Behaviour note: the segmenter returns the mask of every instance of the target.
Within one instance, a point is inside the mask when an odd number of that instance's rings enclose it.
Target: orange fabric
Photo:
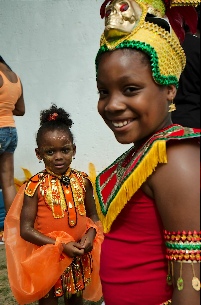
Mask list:
[[[59,278],[64,271],[71,263],[72,259],[62,254],[62,247],[61,243],[67,243],[76,239],[74,238],[80,236],[80,232],[75,229],[78,225],[70,230],[74,230],[74,237],[63,231],[55,230],[47,234],[51,237],[56,239],[55,245],[50,245],[50,244],[40,247],[25,241],[20,236],[20,214],[23,202],[25,185],[23,185],[18,192],[8,213],[5,220],[5,240],[7,263],[7,267],[10,286],[14,296],[19,304],[22,305],[36,301],[45,296],[56,283]],[[95,227],[98,232],[94,241],[94,247],[92,251],[93,263],[92,281],[84,292],[84,298],[93,301],[99,301],[102,295],[102,290],[99,275],[100,253],[100,247],[103,239],[102,230],[100,223],[94,224],[90,219],[86,218],[85,229],[82,235],[83,235],[89,227]]]
[[[13,83],[8,80],[4,74],[0,71],[0,76],[1,76],[3,80],[3,84],[0,88],[0,128],[5,127],[15,127],[15,122],[14,120],[12,111],[15,109],[15,105],[22,93],[22,90],[20,81],[19,77],[17,77],[18,79],[16,83]]]

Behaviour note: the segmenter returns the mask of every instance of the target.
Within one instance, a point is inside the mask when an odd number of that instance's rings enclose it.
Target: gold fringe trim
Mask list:
[[[104,216],[101,210],[101,206],[99,202],[97,194],[96,195],[96,201],[97,211],[99,218],[103,225],[104,233],[108,233],[110,231],[112,223],[117,217],[127,203],[141,186],[154,171],[159,163],[167,163],[166,144],[166,140],[161,140],[153,143],[153,145],[148,152],[144,156],[140,163],[133,172],[123,184],[116,196],[111,203],[107,212],[106,216]]]

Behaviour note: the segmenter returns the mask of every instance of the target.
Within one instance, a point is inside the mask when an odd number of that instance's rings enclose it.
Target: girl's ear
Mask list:
[[[76,152],[76,146],[77,145],[73,144],[73,156],[75,156]]]
[[[40,156],[39,149],[37,147],[35,150],[36,155],[39,160],[42,160],[42,157]]]
[[[168,93],[167,98],[170,102],[171,101],[175,98],[177,91],[176,87],[173,85],[168,85],[167,89],[168,87]]]

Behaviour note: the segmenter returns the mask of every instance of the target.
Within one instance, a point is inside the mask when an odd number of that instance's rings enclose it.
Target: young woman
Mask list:
[[[14,152],[17,146],[17,133],[16,126],[14,120],[14,116],[23,116],[25,113],[25,107],[23,95],[23,91],[21,82],[19,78],[11,69],[6,63],[0,55],[0,182],[2,190],[5,208],[7,213],[16,194],[16,189],[14,183]]]
[[[185,65],[185,55],[164,11],[171,12],[167,0],[165,6],[162,1],[151,1],[116,0],[104,2],[101,13],[105,18],[105,29],[101,39],[101,46],[96,58],[97,78],[97,85],[99,93],[98,110],[108,127],[112,130],[117,141],[123,144],[135,143],[132,147],[122,155],[96,178],[96,187],[98,199],[97,210],[104,227],[105,237],[102,245],[100,271],[105,305],[158,305],[162,304],[183,305],[196,305],[200,304],[199,293],[200,286],[199,277],[200,245],[199,198],[200,194],[200,163],[199,140],[200,134],[197,130],[172,124],[171,113],[175,108],[173,101],[181,72]]]

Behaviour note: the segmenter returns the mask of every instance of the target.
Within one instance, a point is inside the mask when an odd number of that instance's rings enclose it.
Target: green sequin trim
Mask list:
[[[173,243],[167,242],[165,243],[167,248],[169,249],[180,250],[200,250],[201,246],[201,245],[200,241],[199,243]]]
[[[122,42],[114,49],[121,49],[128,48],[140,50],[146,53],[150,58],[152,73],[155,82],[163,86],[174,85],[178,88],[178,82],[177,77],[173,75],[165,76],[160,74],[159,65],[158,55],[157,54],[153,47],[150,46],[150,45],[143,42],[137,41],[132,41],[126,40]],[[101,46],[97,54],[95,62],[96,66],[96,74],[98,70],[98,57],[102,54],[110,51],[106,45],[102,45],[104,46]]]

